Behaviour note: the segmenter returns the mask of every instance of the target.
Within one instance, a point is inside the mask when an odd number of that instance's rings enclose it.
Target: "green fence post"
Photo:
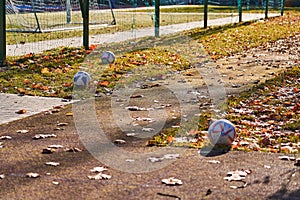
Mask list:
[[[268,17],[268,12],[269,0],[265,0],[265,19],[269,18]]]
[[[283,16],[284,12],[284,8],[285,0],[281,0],[281,16]]]
[[[79,0],[80,4],[81,12],[82,12],[83,24],[83,45],[87,51],[89,48],[89,0]]]
[[[207,28],[208,14],[208,0],[204,0],[204,28]]]
[[[155,0],[155,37],[159,37],[159,33],[160,21],[160,0]]]
[[[66,18],[67,24],[70,24],[71,22],[71,0],[66,0]]]
[[[5,10],[5,0],[1,0],[0,3],[0,67],[4,67],[6,64],[6,27]]]
[[[239,18],[239,22],[242,22],[242,0],[238,0],[238,8]]]

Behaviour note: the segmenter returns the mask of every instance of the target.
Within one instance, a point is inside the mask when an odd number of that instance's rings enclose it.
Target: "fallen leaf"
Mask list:
[[[69,124],[67,123],[58,123],[57,126],[67,126]]]
[[[138,94],[137,95],[133,95],[129,97],[131,98],[143,98],[144,96],[145,95]]]
[[[151,157],[147,159],[151,162],[159,162],[163,160],[162,158]]]
[[[61,145],[57,145],[53,144],[55,145],[49,145],[48,148],[55,148],[53,149],[63,148],[63,146]]]
[[[178,154],[166,154],[161,158],[164,159],[176,159],[180,157],[180,155]]]
[[[293,161],[297,159],[296,158],[291,156],[279,156],[278,158],[281,160]]]
[[[97,173],[102,172],[108,170],[107,168],[103,167],[96,167],[92,169],[89,171],[94,172],[99,172]]]
[[[127,137],[131,137],[136,136],[136,133],[127,133],[126,135]]]
[[[26,90],[22,88],[19,88],[17,89],[20,94],[25,94],[26,92]]]
[[[59,113],[60,111],[60,109],[51,109],[51,113]]]
[[[82,150],[76,147],[71,147],[73,148],[69,148],[64,151],[68,152],[81,152]]]
[[[168,144],[169,143],[173,142],[174,138],[173,136],[169,136],[167,139]]]
[[[49,69],[45,67],[45,69],[44,67],[41,71],[42,74],[49,73]]]
[[[61,127],[57,127],[52,130],[57,131],[63,130],[65,129]]]
[[[208,163],[217,164],[219,164],[221,162],[217,160],[209,160]]]
[[[11,140],[13,138],[10,136],[0,136],[0,140]]]
[[[162,178],[162,183],[166,184],[167,185],[182,185],[182,181],[173,177],[169,177],[171,178],[163,179]]]
[[[57,105],[52,107],[54,108],[52,109],[60,109],[64,108],[64,105]]]
[[[42,154],[51,154],[56,151],[52,148],[45,148],[42,150]]]
[[[106,179],[110,179],[111,177],[111,176],[106,174],[100,173],[96,175],[89,176],[87,177],[91,180],[97,180]]]
[[[66,116],[73,116],[73,113],[72,112],[68,112],[67,114],[66,112]]]
[[[230,186],[231,189],[235,189],[244,188],[249,184],[247,183],[243,184],[245,185],[239,186]]]
[[[109,85],[111,83],[108,81],[101,81],[101,83],[100,81],[98,85],[100,86],[104,86],[105,87]]]
[[[26,176],[27,177],[32,178],[36,178],[41,176],[37,173],[29,172],[31,173],[27,173]]]
[[[252,171],[250,170],[235,170],[237,171],[232,171],[228,172],[226,177],[224,177],[225,180],[230,181],[241,181],[245,179],[248,174],[252,173]]]
[[[60,165],[60,163],[56,162],[46,162],[45,165],[51,166],[55,166],[55,167]]]
[[[116,144],[125,144],[126,142],[126,141],[121,139],[117,139],[113,142]]]
[[[24,134],[30,132],[27,130],[17,130],[17,134],[18,133]]]
[[[142,128],[142,131],[147,132],[151,132],[155,130],[152,128]]]
[[[15,112],[17,114],[25,114],[27,112],[26,109],[22,109]]]
[[[243,176],[241,176],[237,174],[232,174],[231,176],[225,177],[224,178],[225,180],[230,181],[241,181],[245,179],[245,177]]]
[[[38,139],[42,139],[49,138],[58,137],[54,134],[39,134],[35,135],[32,139],[37,140]]]

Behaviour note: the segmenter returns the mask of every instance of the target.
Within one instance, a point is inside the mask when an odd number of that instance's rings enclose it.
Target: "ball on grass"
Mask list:
[[[113,52],[109,51],[106,51],[102,53],[101,58],[103,64],[110,64],[114,62],[115,60],[115,56]]]
[[[85,88],[89,86],[91,79],[90,75],[86,72],[82,71],[77,72],[74,76],[74,86],[78,88]]]

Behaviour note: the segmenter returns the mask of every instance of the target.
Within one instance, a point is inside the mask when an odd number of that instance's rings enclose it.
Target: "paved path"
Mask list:
[[[36,114],[43,111],[51,109],[53,106],[58,105],[65,104],[61,99],[55,98],[36,97],[12,95],[0,93],[0,124],[6,123],[32,115]],[[7,45],[7,55],[20,55],[30,53],[38,53],[51,48],[56,48],[58,43],[61,46],[80,46],[82,43],[82,37],[77,37],[75,38],[71,38],[45,41],[41,42],[37,42],[33,51],[32,47],[33,43],[27,43],[23,45]],[[130,31],[118,32],[114,34],[106,34],[91,36],[90,41],[91,44],[99,44],[124,41],[130,39],[139,38],[147,36],[154,36],[154,28],[146,28],[144,29],[139,29],[134,31]],[[195,22],[165,26],[160,27],[160,34],[163,35],[174,33],[190,29],[197,27],[203,27],[203,21]],[[223,25],[238,22],[238,16],[232,16],[234,17],[229,17],[211,20],[208,22],[208,26]],[[247,21],[260,19],[264,17],[264,14],[243,14],[243,21]],[[25,109],[28,111],[24,114],[16,114],[15,112],[21,109]],[[269,14],[270,18],[279,15],[277,14]]]
[[[0,96],[0,124],[8,123],[9,122],[30,116],[53,108],[53,106],[63,105],[69,103],[71,102],[62,102],[62,99],[58,98],[37,97],[29,96],[22,96],[11,94],[5,94],[1,93]],[[27,113],[21,114],[17,114],[16,112],[20,110],[25,108],[26,112]]]

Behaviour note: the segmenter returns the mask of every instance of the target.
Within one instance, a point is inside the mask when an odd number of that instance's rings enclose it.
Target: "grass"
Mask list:
[[[29,54],[24,56],[16,57],[8,57],[8,62],[11,68],[4,72],[0,72],[0,91],[10,93],[25,93],[30,95],[51,96],[55,96],[64,97],[70,95],[72,91],[72,78],[85,58],[92,51],[85,51],[80,48],[65,48],[53,49],[38,55]],[[232,24],[220,27],[213,27],[209,29],[202,29],[200,28],[173,35],[163,36],[156,42],[161,46],[168,49],[168,46],[176,44],[180,45],[180,49],[184,50],[186,55],[189,54],[189,46],[185,42],[187,37],[193,43],[198,44],[198,48],[200,43],[211,58],[216,59],[226,56],[277,40],[291,36],[297,33],[300,28],[300,16],[298,12],[293,12],[283,17],[274,18],[261,22],[250,22],[238,24]],[[178,53],[171,57],[177,49],[164,52],[152,48],[153,37],[134,41],[137,46],[144,46],[145,50],[137,49],[137,52],[118,57],[116,63],[109,68],[102,75],[102,81],[106,81],[113,86],[118,79],[114,74],[116,72],[122,75],[124,72],[132,67],[143,64],[145,69],[150,63],[158,62],[164,66],[169,65],[174,69],[179,70],[183,70],[188,67],[188,63],[181,65],[186,61],[181,61],[182,54]],[[121,53],[129,51],[120,48],[120,44],[115,44],[112,51]],[[99,58],[97,53],[94,61],[99,63]],[[180,59],[175,62],[171,60],[177,57]],[[105,46],[97,48],[105,49]],[[97,46],[92,46],[93,50]],[[47,73],[41,73],[42,71]]]

